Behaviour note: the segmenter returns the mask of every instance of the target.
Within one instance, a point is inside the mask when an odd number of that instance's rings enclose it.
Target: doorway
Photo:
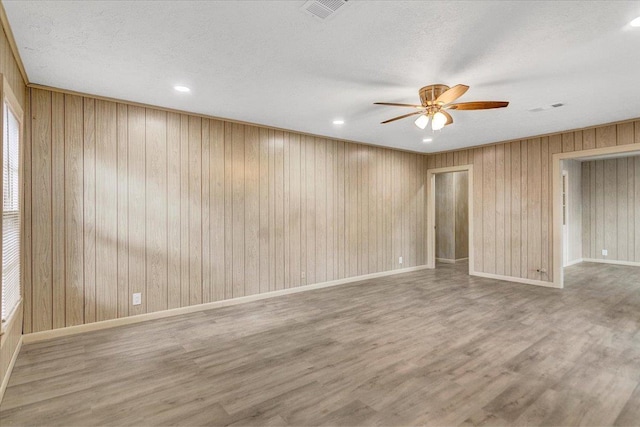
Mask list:
[[[468,239],[469,235],[468,224],[468,171],[463,171],[439,173],[435,175],[435,239],[436,263],[455,264],[468,262]]]
[[[456,264],[467,265],[468,273],[473,275],[473,211],[472,207],[473,181],[473,165],[462,165],[451,167],[432,169],[427,170],[428,212],[428,254],[427,267],[433,269],[439,264]]]
[[[636,193],[636,187],[640,186],[640,175],[635,171],[640,170],[640,144],[625,145],[566,153],[555,154],[553,161],[553,236],[553,275],[555,287],[563,287],[565,269],[582,262],[640,266],[640,253],[637,253],[635,241],[640,234],[640,222],[636,221],[637,215],[635,206],[640,205],[640,193]]]

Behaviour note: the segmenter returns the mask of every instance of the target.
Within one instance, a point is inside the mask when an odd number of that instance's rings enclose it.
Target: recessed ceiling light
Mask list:
[[[185,93],[190,92],[190,88],[181,85],[177,85],[173,87],[176,91]]]
[[[335,125],[340,125],[344,124],[344,120],[334,120],[333,123]]]
[[[426,138],[421,141],[425,142],[432,142],[432,138]]]
[[[633,27],[640,27],[640,16],[630,22],[630,25]]]

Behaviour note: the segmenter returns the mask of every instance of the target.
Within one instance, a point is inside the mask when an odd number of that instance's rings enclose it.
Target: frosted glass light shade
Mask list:
[[[415,125],[421,129],[425,129],[429,121],[429,117],[428,116],[423,114],[418,117],[414,123],[415,123]]]
[[[432,123],[432,127],[433,131],[442,129],[446,124],[447,120],[447,118],[443,113],[439,112],[438,112],[433,116]]]

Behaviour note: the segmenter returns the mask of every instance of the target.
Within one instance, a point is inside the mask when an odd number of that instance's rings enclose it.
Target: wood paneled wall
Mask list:
[[[6,35],[4,27],[2,27],[0,33],[0,74],[4,76],[18,102],[25,111],[25,100],[26,86],[14,57]],[[17,347],[22,331],[22,313],[20,308],[17,314],[18,318],[10,322],[10,326],[6,327],[5,333],[0,338],[0,385],[4,381],[12,357]],[[0,390],[0,399],[3,396]],[[0,210],[2,208],[0,203]]]
[[[583,258],[600,259],[623,261],[640,262],[640,156],[633,157],[582,162],[582,226]],[[609,252],[607,256],[602,255],[603,248]]]
[[[189,115],[36,89],[30,90],[32,140],[30,181],[32,212],[28,219],[33,241],[27,256],[31,274],[26,283],[24,332],[35,332],[265,292],[418,265],[425,264],[425,205],[424,188],[425,156]],[[132,293],[142,292],[142,305],[131,305]]]
[[[473,208],[474,222],[474,266],[476,272],[494,274],[552,282],[552,224],[551,173],[552,157],[554,153],[578,151],[610,146],[640,143],[640,120],[636,120],[536,138],[508,142],[464,150],[428,155],[428,168],[432,168],[470,164],[474,164],[474,204]],[[538,269],[547,271],[539,274]]]
[[[26,84],[23,79],[6,35],[4,27],[2,27],[2,31],[0,31],[0,74],[4,75],[12,89],[16,98],[22,107],[25,108],[26,88]]]

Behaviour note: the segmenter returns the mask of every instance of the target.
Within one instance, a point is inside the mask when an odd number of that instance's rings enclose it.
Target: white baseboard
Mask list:
[[[14,352],[11,359],[4,377],[0,386],[0,401],[1,403],[9,381],[10,377],[23,343],[23,336],[20,336],[18,343]]]
[[[626,261],[603,259],[583,258],[581,261],[585,262],[600,263],[619,265],[632,266],[636,266],[640,267],[640,262]]]
[[[138,315],[57,329],[22,335],[22,343],[28,344],[55,338],[131,324],[174,316],[247,303],[270,298],[352,283],[365,280],[427,269],[426,265],[375,273],[303,286],[247,296],[178,308]]]
[[[468,259],[468,257],[464,258],[452,259],[440,258],[436,258],[436,260],[437,262],[453,264],[460,262],[467,261]]]
[[[583,258],[581,258],[571,261],[563,266],[564,267],[568,267],[573,265],[578,264],[584,261]]]
[[[493,279],[533,285],[546,287],[557,288],[562,288],[556,284],[552,282],[543,281],[539,280],[515,277],[488,273],[478,272],[470,272],[470,275]]]

